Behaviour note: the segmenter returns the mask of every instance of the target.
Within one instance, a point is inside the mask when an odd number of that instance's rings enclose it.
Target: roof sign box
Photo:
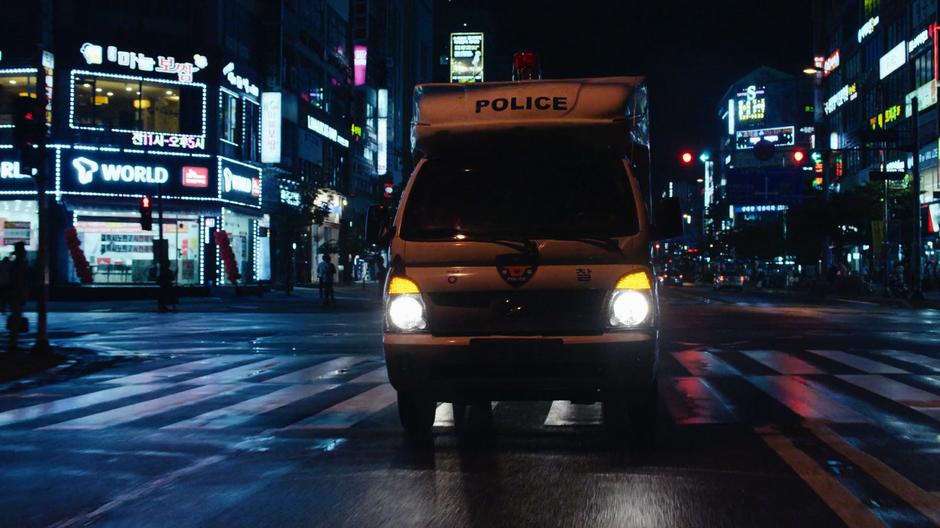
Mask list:
[[[450,137],[456,134],[468,134],[499,131],[503,132],[568,129],[578,126],[582,130],[592,127],[606,128],[617,127],[623,129],[620,137],[627,143],[648,146],[648,120],[645,83],[643,77],[610,77],[604,78],[457,84],[425,84],[417,86],[414,94],[416,111],[412,129],[415,149],[427,154],[435,141],[435,136]]]
[[[888,52],[880,58],[879,69],[880,79],[883,79],[901,67],[906,62],[907,56],[907,45],[906,41],[902,41]]]

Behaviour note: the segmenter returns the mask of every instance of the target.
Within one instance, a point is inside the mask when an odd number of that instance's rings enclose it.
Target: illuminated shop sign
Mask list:
[[[893,105],[870,119],[870,124],[872,129],[883,128],[884,126],[893,122],[900,118],[901,114],[901,105]]]
[[[789,208],[785,205],[745,205],[743,206],[734,206],[734,213],[739,214],[771,212],[778,212],[785,211]]]
[[[261,133],[261,163],[280,163],[281,157],[282,94],[279,92],[266,92],[262,94],[261,105],[261,118],[262,122]]]
[[[840,65],[840,50],[836,49],[833,54],[826,58],[823,64],[823,73],[826,77]]]
[[[349,147],[349,140],[341,136],[336,129],[317,119],[312,116],[307,116],[307,125],[309,129],[326,138],[331,140],[344,147]]]
[[[484,33],[450,33],[450,82],[455,83],[484,82]]]
[[[193,55],[192,62],[179,61],[176,57],[159,55],[155,58],[140,52],[120,50],[115,46],[104,47],[100,45],[91,43],[84,43],[79,50],[88,65],[103,65],[106,61],[133,70],[176,75],[180,83],[192,83],[193,75],[208,66],[208,62],[205,56],[198,54]]]
[[[244,163],[219,156],[218,166],[219,184],[218,195],[220,199],[231,202],[253,207],[261,207],[262,181],[262,172],[260,168]]]
[[[909,55],[911,54],[925,44],[930,40],[930,34],[929,30],[925,29],[917,35],[911,40],[907,44],[907,50]]]
[[[737,122],[755,121],[759,121],[764,119],[766,111],[766,105],[765,88],[752,85],[737,94]]]
[[[854,82],[852,84],[844,86],[824,103],[824,110],[826,114],[830,114],[847,102],[855,100],[858,97],[857,86]]]
[[[873,34],[875,27],[880,23],[880,17],[876,16],[871,18],[858,30],[857,35],[857,41],[860,43],[867,37]]]
[[[360,45],[355,45],[354,48],[353,64],[354,82],[354,86],[361,86],[365,84],[366,80],[368,50],[366,46]]]
[[[387,173],[387,164],[388,136],[387,132],[388,124],[388,89],[379,89],[377,95],[377,143],[376,166],[376,171],[378,175],[383,175]]]
[[[916,97],[918,101],[918,110],[921,111],[937,103],[937,80],[931,80],[920,87],[916,90],[910,93],[905,96],[905,117],[911,117],[912,113],[912,100]]]
[[[883,79],[901,67],[905,63],[907,58],[906,49],[906,42],[901,42],[880,58],[879,69],[880,79]]]
[[[235,67],[234,63],[230,62],[222,69],[222,74],[229,84],[247,94],[256,98],[259,96],[260,92],[259,87],[246,78],[240,76],[235,73]]]
[[[315,207],[327,210],[327,214],[324,219],[324,223],[329,224],[340,224],[342,216],[343,206],[345,198],[335,191],[324,189],[320,189],[315,197],[314,202]]]
[[[173,134],[154,132],[142,132],[138,131],[132,133],[132,137],[131,141],[134,146],[140,146],[197,150],[205,149],[205,136],[178,134]]]
[[[122,152],[117,149],[102,149],[77,145],[67,150],[56,150],[56,192],[66,195],[137,197],[141,195],[152,195],[159,192],[169,198],[207,200],[217,198],[213,182],[209,155],[148,155],[140,153]]]
[[[762,140],[767,141],[777,146],[787,146],[794,145],[794,140],[795,126],[783,127],[769,128],[750,130],[741,130],[736,133],[736,148],[740,150],[753,148],[755,144]]]
[[[51,129],[53,116],[52,111],[53,96],[54,70],[55,62],[53,53],[43,50],[42,55],[41,64],[44,77],[44,90],[46,98],[46,104],[45,108],[46,122],[47,127]]]
[[[30,175],[21,173],[19,161],[0,161],[0,180],[17,179],[26,179],[30,178]],[[35,174],[37,170],[33,169],[31,173]]]

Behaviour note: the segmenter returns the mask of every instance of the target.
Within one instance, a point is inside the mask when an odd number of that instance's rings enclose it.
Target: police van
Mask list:
[[[489,410],[491,400],[569,400],[580,403],[601,402],[605,425],[648,433],[654,427],[657,404],[656,376],[659,344],[658,295],[651,265],[651,242],[679,235],[682,227],[678,202],[668,198],[650,204],[647,92],[642,77],[463,84],[427,84],[416,87],[412,144],[418,161],[394,214],[376,206],[369,212],[367,239],[388,244],[390,264],[385,286],[384,348],[390,382],[397,391],[400,422],[409,433],[429,434],[438,402],[452,402],[457,423],[470,406]]]

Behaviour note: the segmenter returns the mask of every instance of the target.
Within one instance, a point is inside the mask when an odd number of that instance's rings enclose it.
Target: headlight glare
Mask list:
[[[389,324],[397,330],[406,332],[423,330],[427,325],[425,317],[425,309],[422,301],[420,295],[414,294],[406,294],[391,297],[388,303],[387,312]]]
[[[612,327],[637,327],[646,321],[650,313],[650,303],[647,296],[637,291],[629,290],[615,292],[611,300],[609,322]]]

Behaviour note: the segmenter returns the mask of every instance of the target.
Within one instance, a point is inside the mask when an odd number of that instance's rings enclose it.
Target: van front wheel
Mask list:
[[[435,418],[436,403],[420,394],[414,392],[398,391],[397,397],[398,411],[400,422],[405,431],[412,435],[426,435],[430,434]]]

